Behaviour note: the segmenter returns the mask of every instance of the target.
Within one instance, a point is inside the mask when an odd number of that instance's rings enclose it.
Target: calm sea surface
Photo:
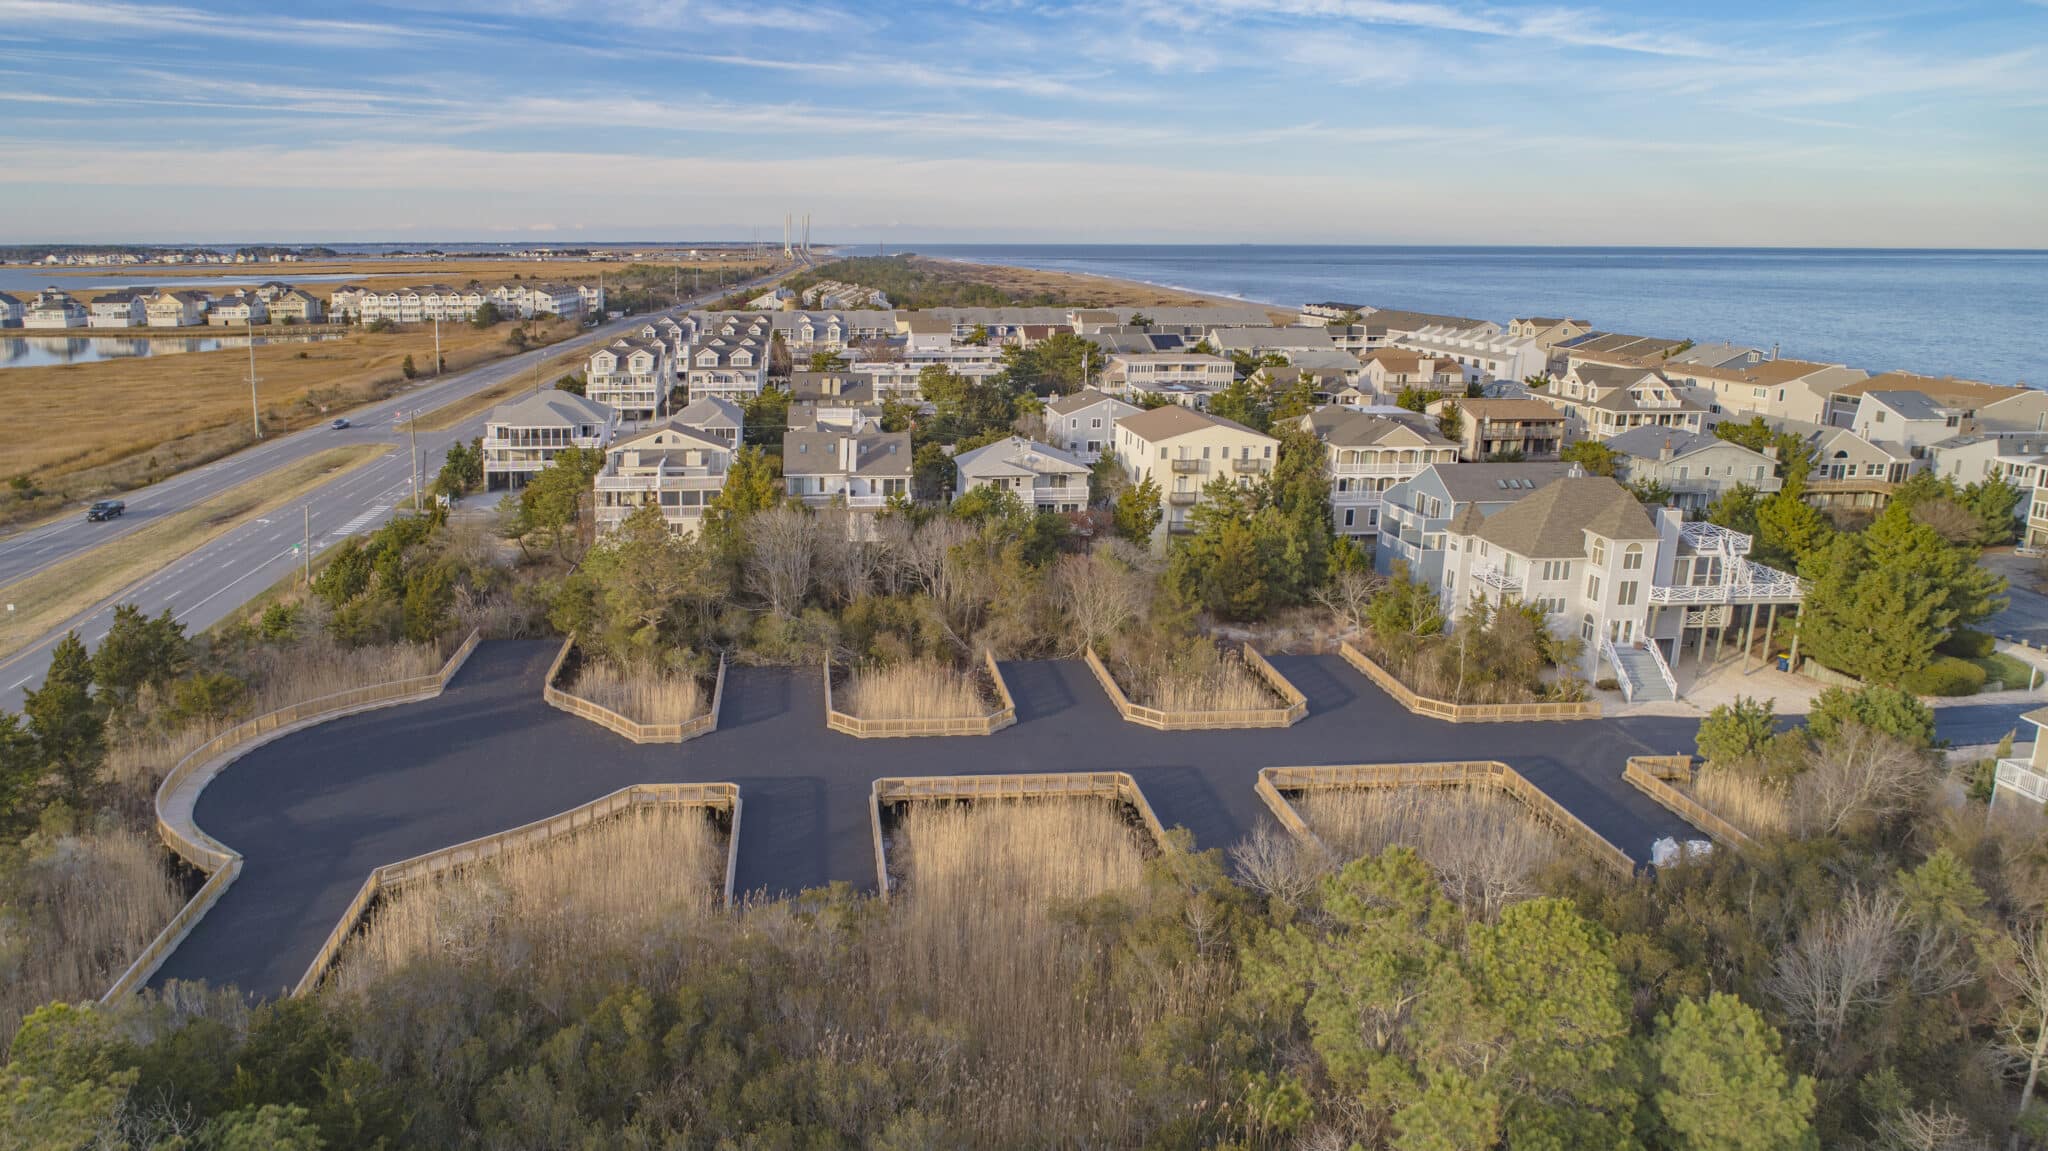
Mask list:
[[[1287,306],[1331,300],[1508,321],[1526,315],[1573,316],[1605,330],[1780,348],[1784,356],[1845,363],[1874,371],[1896,369],[2047,386],[2048,252],[1798,249],[997,245],[910,245],[917,252],[937,257],[1108,275]]]

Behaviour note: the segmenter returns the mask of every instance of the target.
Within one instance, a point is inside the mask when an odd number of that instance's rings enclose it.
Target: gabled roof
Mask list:
[[[1176,404],[1140,412],[1120,418],[1117,422],[1118,428],[1127,430],[1147,442],[1154,443],[1191,433],[1216,428],[1225,428],[1266,439],[1271,438],[1246,426],[1219,416]]]
[[[738,428],[744,425],[744,412],[739,406],[722,397],[706,396],[692,402],[674,415],[674,422],[693,428],[720,427]]]
[[[912,453],[909,433],[812,431],[792,430],[784,435],[783,470],[785,475],[841,474],[875,476],[910,476],[912,469]],[[841,441],[850,440],[856,445],[853,467],[843,466],[841,458]]]
[[[1431,465],[1447,496],[1456,503],[1475,502],[1490,503],[1517,500],[1569,474],[1573,465],[1556,462],[1464,463]]]
[[[1683,429],[1647,425],[1634,428],[1609,438],[1606,442],[1609,448],[1617,452],[1644,459],[1658,459],[1666,446],[1670,447],[1675,456],[1683,456],[1724,444],[1742,451],[1751,451],[1745,447],[1709,434],[1694,433]]]
[[[1446,401],[1456,403],[1463,412],[1478,418],[1534,421],[1565,420],[1565,414],[1561,409],[1545,401],[1531,398],[1465,398]]]
[[[1047,402],[1045,406],[1046,411],[1059,415],[1069,415],[1105,402],[1126,407],[1136,412],[1137,406],[1094,389],[1084,389],[1071,394],[1058,397]]]
[[[2023,394],[2030,389],[2023,386],[2006,386],[1949,377],[1929,377],[1901,371],[1892,371],[1834,389],[1835,394],[1855,396],[1872,392],[1891,391],[1917,391],[1950,406],[1973,409],[2000,400]]]
[[[1418,417],[1413,421],[1387,415],[1371,413],[1331,405],[1316,410],[1306,417],[1310,428],[1328,443],[1338,447],[1393,446],[1405,447],[1452,447],[1454,443]]]
[[[1599,331],[1595,331],[1561,343],[1558,348],[1570,354],[1588,353],[1651,358],[1661,358],[1687,342],[1681,339],[1639,336]]]
[[[1946,420],[1947,410],[1926,394],[1915,391],[1867,391],[1865,397],[1899,414],[1907,420]]]
[[[1212,334],[1213,341],[1220,351],[1304,348],[1332,348],[1332,339],[1325,327],[1267,327],[1245,326],[1220,328]]]
[[[1088,474],[1090,468],[1072,455],[1058,449],[1016,436],[958,454],[953,460],[962,476],[977,477],[1012,475]]]
[[[647,450],[673,448],[690,448],[731,452],[731,446],[725,442],[705,436],[685,422],[681,416],[674,416],[660,424],[640,432],[630,438],[617,441],[609,448],[612,453],[628,450]]]
[[[1633,495],[1619,483],[1608,477],[1583,476],[1558,479],[1485,520],[1477,532],[1478,538],[1503,549],[1530,558],[1573,558],[1586,555],[1586,532],[1617,540],[1656,540],[1658,528]]]
[[[609,406],[569,392],[550,389],[493,408],[487,422],[507,424],[522,427],[571,426],[586,424],[605,424],[616,414]]]

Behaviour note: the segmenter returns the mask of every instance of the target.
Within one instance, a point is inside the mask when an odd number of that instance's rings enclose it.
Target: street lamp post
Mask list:
[[[255,352],[255,337],[253,331],[253,306],[247,320],[249,361],[249,381],[251,392],[252,418],[252,431],[255,438],[260,440],[262,436],[257,391],[258,377],[256,373]]]

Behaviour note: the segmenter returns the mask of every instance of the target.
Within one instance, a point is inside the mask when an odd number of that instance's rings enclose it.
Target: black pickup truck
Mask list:
[[[87,517],[88,521],[99,521],[108,520],[120,516],[125,510],[125,504],[118,500],[100,500],[92,504],[88,510]]]

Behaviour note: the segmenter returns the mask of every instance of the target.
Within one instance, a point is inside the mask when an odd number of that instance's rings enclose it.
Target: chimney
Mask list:
[[[840,438],[840,467],[845,471],[850,472],[856,470],[858,458],[858,443],[854,434],[848,434]]]
[[[1660,462],[1669,461],[1676,455],[1671,438],[1668,435],[1663,442],[1659,455]]]

